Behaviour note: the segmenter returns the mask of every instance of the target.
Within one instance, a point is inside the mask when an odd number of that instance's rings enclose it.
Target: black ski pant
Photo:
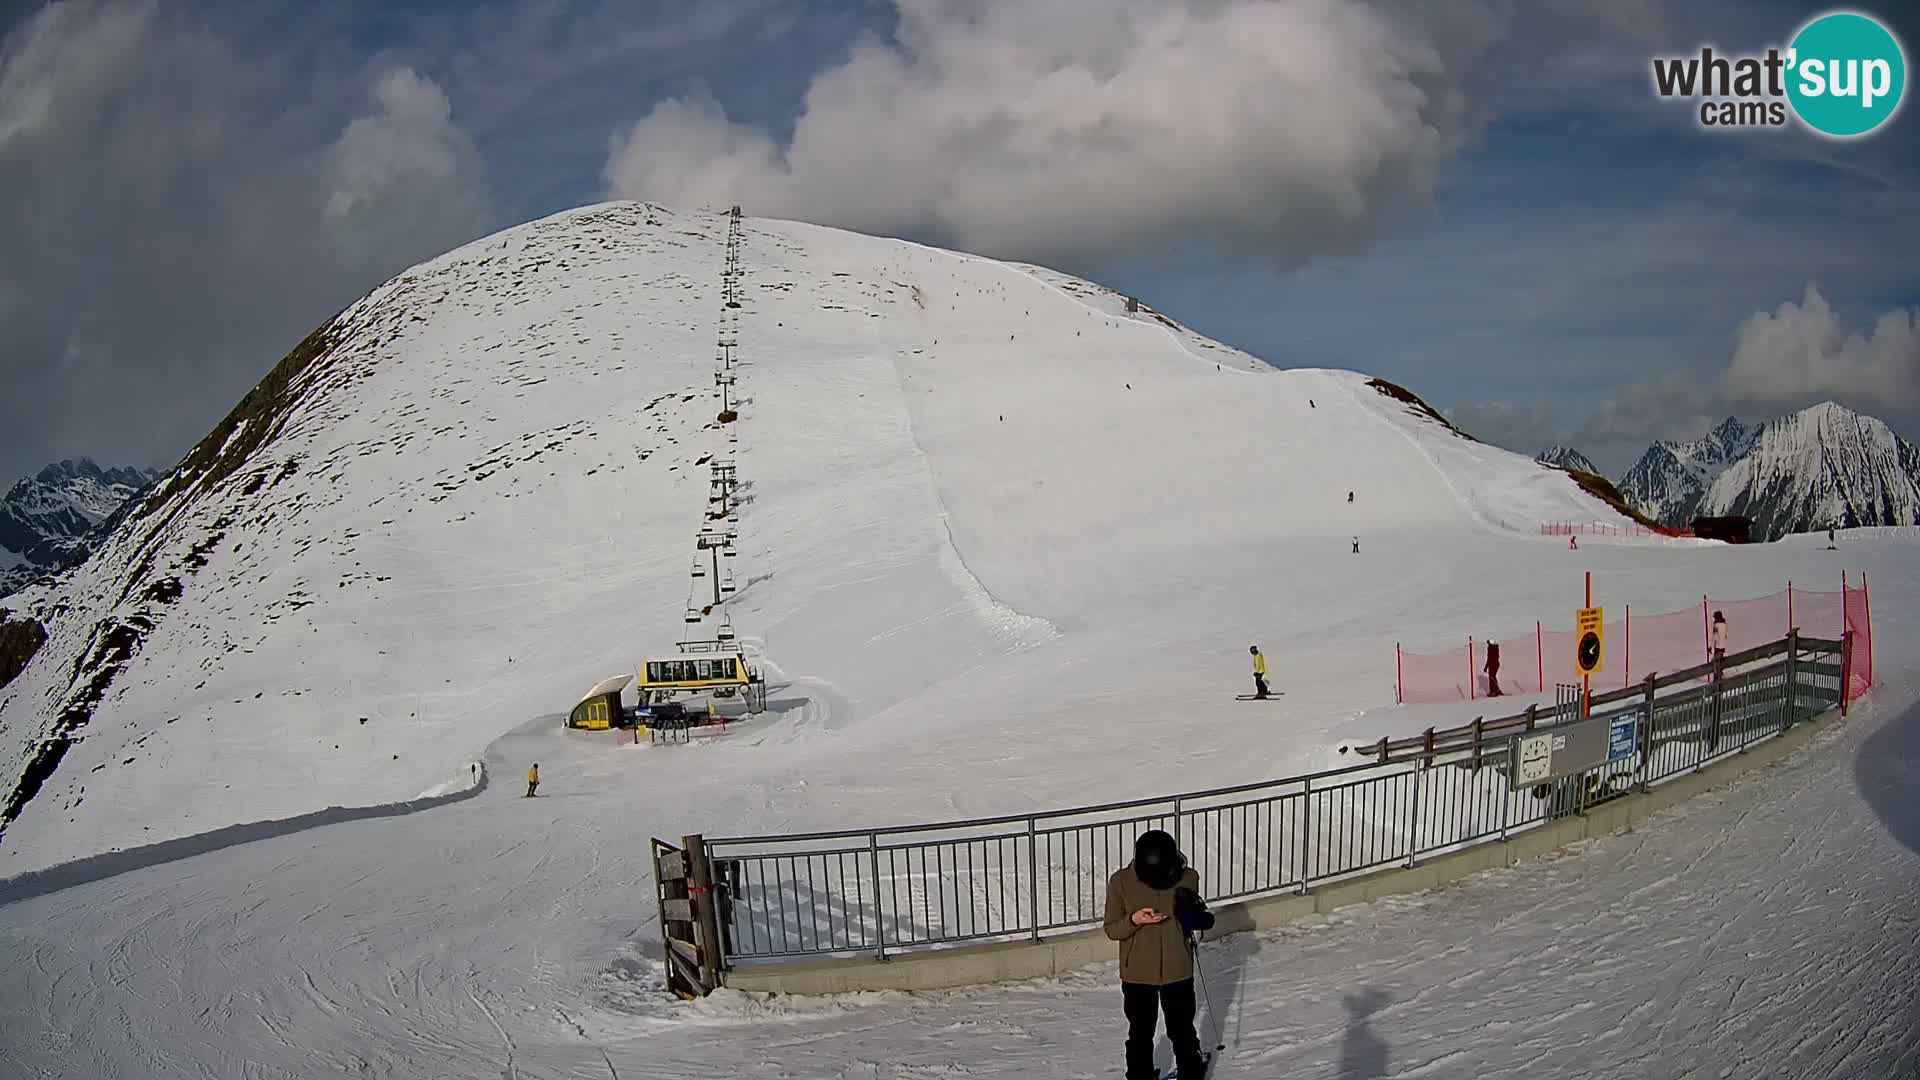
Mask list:
[[[1164,1011],[1168,1036],[1175,1052],[1175,1063],[1181,1077],[1201,1076],[1201,1050],[1195,1027],[1196,1002],[1194,980],[1189,978],[1179,982],[1162,985],[1122,983],[1124,1008],[1129,1027],[1125,1050],[1126,1080],[1156,1080],[1159,1074],[1152,1060],[1157,1014]]]
[[[1256,686],[1256,696],[1261,697],[1266,697],[1271,695],[1264,675],[1259,673],[1254,673],[1254,678]]]
[[[526,796],[531,798],[535,795],[538,784],[538,781],[529,781]]]

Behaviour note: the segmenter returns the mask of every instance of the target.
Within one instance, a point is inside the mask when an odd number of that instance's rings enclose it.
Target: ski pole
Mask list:
[[[1191,941],[1191,950],[1195,966],[1196,980],[1199,984],[1206,1005],[1207,1015],[1213,1029],[1216,1053],[1225,1049],[1220,1021],[1213,1006],[1198,953],[1198,938]]]

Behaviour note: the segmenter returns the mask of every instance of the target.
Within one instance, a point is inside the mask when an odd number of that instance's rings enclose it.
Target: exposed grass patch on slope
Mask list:
[[[1378,392],[1408,405],[1417,413],[1439,424],[1461,438],[1476,442],[1479,441],[1456,426],[1416,395],[1402,386],[1380,378],[1372,378],[1367,384]]]
[[[1565,472],[1588,494],[1606,503],[1618,512],[1650,530],[1666,533],[1673,530],[1635,510],[1608,479],[1595,473],[1558,466],[1548,466]]]
[[[10,613],[0,608],[0,688],[4,687],[20,674],[47,639],[46,630],[36,620],[12,618]]]

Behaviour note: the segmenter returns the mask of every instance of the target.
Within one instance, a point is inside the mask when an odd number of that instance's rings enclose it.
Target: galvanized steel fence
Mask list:
[[[1134,838],[1146,828],[1162,828],[1177,836],[1211,902],[1235,901],[1290,892],[1514,834],[1593,804],[1692,771],[1841,703],[1849,649],[1842,641],[1790,637],[1728,658],[1718,677],[1712,664],[1649,679],[1631,698],[1594,699],[1594,717],[1636,715],[1636,746],[1631,757],[1525,791],[1510,791],[1508,756],[1524,731],[1503,720],[1507,733],[1465,744],[1457,740],[1400,757],[1304,776],[1158,798],[1002,817],[843,832],[705,839],[706,854],[714,872],[728,963],[843,953],[892,954],[991,939],[1031,938],[1093,926],[1102,921],[1107,877],[1130,860]],[[1557,718],[1542,712],[1543,728]]]

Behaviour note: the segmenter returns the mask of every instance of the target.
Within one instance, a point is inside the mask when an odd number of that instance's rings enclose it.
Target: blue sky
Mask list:
[[[1440,0],[1433,3],[1299,0],[713,0],[700,4],[599,0],[298,4],[269,0],[173,5],[116,0],[0,5],[0,248],[0,359],[13,392],[0,407],[0,472],[17,475],[64,456],[164,466],[186,450],[291,344],[340,305],[410,264],[505,225],[611,196],[718,202],[1057,265],[1138,295],[1185,322],[1284,366],[1351,366],[1405,383],[1484,438],[1525,451],[1568,440],[1618,472],[1653,438],[1693,436],[1729,412],[1760,419],[1835,396],[1919,436],[1920,148],[1913,108],[1872,138],[1840,144],[1795,131],[1703,132],[1686,105],[1654,100],[1647,73],[1650,55],[1778,44],[1822,5],[1641,0]],[[1920,26],[1902,7],[1891,22],[1913,51]]]

